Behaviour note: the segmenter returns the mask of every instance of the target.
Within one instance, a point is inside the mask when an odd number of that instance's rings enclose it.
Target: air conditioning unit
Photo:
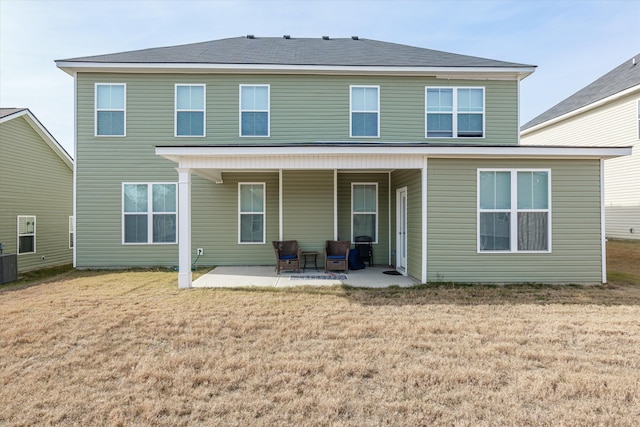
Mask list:
[[[17,262],[17,254],[0,254],[0,284],[6,283],[17,280],[18,275]]]

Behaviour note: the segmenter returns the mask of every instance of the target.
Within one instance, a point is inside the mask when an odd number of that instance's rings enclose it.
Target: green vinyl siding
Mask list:
[[[283,239],[288,240],[297,240],[302,250],[309,250],[322,252],[325,245],[326,240],[333,240],[334,232],[334,184],[334,170],[319,170],[317,171],[283,171]],[[319,257],[318,262],[324,262],[323,258]]]
[[[389,173],[338,173],[338,184],[337,188],[338,200],[338,236],[340,240],[351,240],[351,211],[352,183],[377,183],[378,191],[378,227],[377,231],[378,235],[378,243],[373,245],[374,265],[383,266],[389,265]]]
[[[376,85],[380,87],[380,140],[387,142],[422,142],[426,143],[449,142],[468,143],[469,139],[425,139],[425,86],[462,86],[485,87],[486,107],[485,113],[486,131],[485,138],[473,138],[473,144],[517,144],[518,121],[517,83],[513,81],[495,81],[449,80],[445,82],[434,78],[405,76],[400,77],[386,76],[243,75],[115,74],[78,73],[78,137],[83,143],[91,140],[105,145],[118,144],[117,138],[94,137],[94,83],[126,83],[126,137],[120,142],[131,144],[145,143],[151,145],[173,144],[177,145],[222,143],[227,144],[268,141],[285,142],[349,141],[368,140],[350,137],[349,119],[350,115],[349,85]],[[174,137],[175,84],[206,84],[206,138]],[[270,136],[259,139],[239,137],[239,84],[270,84]]]
[[[299,75],[149,74],[81,73],[77,75],[77,216],[76,223],[78,267],[102,267],[177,264],[178,245],[122,245],[122,183],[177,182],[176,164],[155,155],[155,145],[178,145],[293,143],[336,141],[371,141],[349,137],[349,85],[376,85],[380,87],[380,142],[469,143],[465,139],[441,140],[425,138],[425,87],[444,84],[441,80],[424,77]],[[194,175],[192,194],[192,248],[203,247],[206,253],[197,263],[204,265],[271,263],[273,254],[269,242],[278,238],[277,171],[266,174],[223,174],[224,184],[213,184]],[[333,238],[333,171],[291,171],[284,171],[284,237],[300,240],[304,249],[312,245],[321,249],[326,239]],[[447,85],[486,87],[486,138],[473,140],[479,144],[515,144],[517,140],[517,82],[511,81],[448,80]],[[267,181],[266,245],[237,245],[237,181],[255,182],[258,175]],[[126,137],[94,137],[94,99],[96,83],[126,83]],[[175,84],[206,84],[206,137],[174,137]],[[270,84],[270,137],[260,138],[239,137],[239,84]],[[388,263],[388,185],[385,177],[379,184],[379,224],[380,242],[374,249],[376,263]],[[420,227],[414,219],[409,224],[418,231],[410,236],[409,274],[420,277]],[[348,239],[351,231],[344,228],[341,206],[339,235]],[[412,198],[420,197],[419,189],[409,193],[411,209],[421,209]],[[309,214],[322,213],[322,217],[309,222]],[[391,197],[395,204],[395,188]]]
[[[428,170],[428,281],[438,281],[518,283],[525,282],[600,282],[602,275],[601,266],[600,181],[599,160],[479,160],[429,159]],[[551,172],[551,253],[477,253],[477,168],[548,168]]]
[[[73,251],[69,247],[69,216],[73,215],[72,201],[73,189],[73,171],[50,147],[25,119],[25,115],[0,123],[0,169],[1,173],[0,198],[0,240],[5,246],[3,254],[17,253],[17,215],[36,216],[36,252],[18,255],[18,272],[34,270],[59,265],[72,263]]]
[[[396,190],[403,187],[407,187],[407,271],[408,275],[417,279],[421,279],[422,273],[422,186],[421,182],[422,178],[422,170],[398,170],[391,173],[391,188],[392,194],[391,201],[392,205],[391,212],[391,221],[392,237],[391,242],[392,254],[391,261],[395,266],[396,260],[396,241],[395,236],[397,235],[396,220],[397,211],[396,200]]]

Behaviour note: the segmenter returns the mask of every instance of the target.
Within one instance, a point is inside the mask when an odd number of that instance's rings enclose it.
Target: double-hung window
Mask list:
[[[425,95],[426,101],[426,138],[484,138],[484,88],[459,88],[437,87],[427,87]]]
[[[95,83],[95,136],[125,136],[126,122],[126,85],[123,83]]]
[[[240,85],[240,136],[245,137],[268,137],[270,134],[270,85]]]
[[[352,183],[352,233],[351,240],[354,241],[357,236],[367,236],[371,237],[373,242],[377,244],[378,214],[377,216],[378,206],[378,188],[377,183]]]
[[[75,221],[73,216],[69,216],[69,249],[73,249],[74,245],[75,225]]]
[[[175,84],[175,136],[196,136],[205,137],[205,84],[199,84],[195,85]]]
[[[164,244],[177,243],[177,224],[176,197],[177,187],[175,183],[123,183],[123,244]]]
[[[17,227],[18,249],[18,254],[36,253],[36,216],[17,216]]]
[[[350,109],[351,113],[350,118],[351,126],[350,137],[379,137],[380,129],[379,111],[380,107],[379,102],[379,86],[350,86]]]
[[[478,170],[478,252],[551,252],[551,233],[550,170],[509,170],[500,169],[496,170]]]
[[[239,183],[238,197],[239,225],[238,235],[239,243],[254,244],[265,244],[265,183]]]

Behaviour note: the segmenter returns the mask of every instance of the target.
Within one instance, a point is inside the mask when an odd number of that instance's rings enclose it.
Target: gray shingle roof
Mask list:
[[[520,130],[525,130],[581,108],[635,86],[640,85],[640,54],[631,58],[582,89],[575,93],[541,114],[522,126]]]
[[[340,38],[333,39],[313,38],[238,37],[191,44],[147,49],[125,52],[60,60],[55,62],[130,63],[174,63],[215,64],[272,65],[352,66],[425,67],[490,67],[529,68],[534,66],[444,52],[399,44],[366,39]]]
[[[24,108],[0,108],[0,118],[4,118],[5,117],[16,113],[22,111],[26,109]]]

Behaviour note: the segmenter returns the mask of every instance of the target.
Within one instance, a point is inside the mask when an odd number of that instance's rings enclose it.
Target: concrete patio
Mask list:
[[[346,274],[346,279],[338,278],[339,272],[332,272],[326,275],[323,270],[308,269],[303,273],[287,271],[277,275],[273,266],[219,266],[193,281],[193,287],[207,288],[262,287],[324,286],[344,285],[367,288],[381,288],[393,286],[409,287],[418,283],[408,276],[383,274],[393,268],[388,267],[374,267],[351,271]]]

